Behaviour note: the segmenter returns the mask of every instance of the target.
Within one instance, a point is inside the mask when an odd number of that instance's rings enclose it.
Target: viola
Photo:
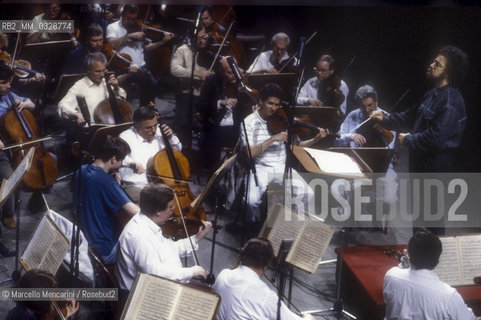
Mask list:
[[[206,220],[205,212],[201,204],[195,207],[191,205],[196,198],[191,191],[187,180],[190,176],[190,167],[189,162],[185,156],[179,151],[173,150],[168,139],[162,129],[161,131],[165,146],[164,150],[159,151],[153,158],[153,170],[149,168],[149,176],[154,175],[165,184],[171,187],[174,191],[178,199],[175,204],[174,219],[172,219],[162,227],[163,232],[166,237],[171,237],[174,241],[197,233],[200,227],[203,226],[202,220]],[[183,226],[182,219],[184,219],[187,229],[187,234]],[[159,125],[161,119],[158,117]]]
[[[344,94],[340,89],[341,84],[341,80],[339,76],[334,74],[323,81],[321,81],[317,94],[317,98],[326,106],[332,106],[338,108],[344,102],[345,98]]]
[[[288,59],[283,61],[282,63],[276,59],[275,55],[271,54],[269,58],[269,62],[273,65],[274,69],[275,69],[280,73],[284,71],[285,72],[296,72],[296,69],[294,64],[295,62],[295,55],[290,55]]]
[[[108,43],[104,44],[103,52],[106,56],[108,61],[110,62],[107,64],[117,69],[123,70],[127,70],[130,66],[132,63],[132,59],[129,54],[120,53],[116,50],[115,50],[113,46]]]
[[[12,67],[14,71],[16,76],[20,78],[25,78],[29,76],[29,75],[33,75],[40,72],[33,70],[30,62],[26,60],[15,60]],[[3,50],[0,54],[0,60],[4,61],[5,63],[10,65],[12,61],[10,54],[4,51]]]
[[[289,120],[286,112],[283,108],[279,108],[276,113],[269,117],[267,121],[267,125],[268,129],[273,135],[281,132],[287,130],[289,124]],[[295,133],[301,138],[303,139],[307,138],[313,134],[319,132],[319,128],[311,123],[312,123],[311,117],[307,116],[296,117],[294,120]]]
[[[20,163],[26,154],[26,150],[33,146],[35,150],[34,156],[30,170],[23,176],[23,181],[26,187],[31,190],[41,190],[52,185],[56,181],[58,173],[57,165],[46,148],[44,148],[40,142],[12,149],[11,154],[12,167],[16,168]],[[11,106],[10,110],[2,117],[1,124],[2,138],[3,136],[8,144],[19,144],[38,140],[38,132],[37,125],[33,116],[29,111],[24,109],[20,112],[15,105],[14,99],[10,92],[8,94]]]

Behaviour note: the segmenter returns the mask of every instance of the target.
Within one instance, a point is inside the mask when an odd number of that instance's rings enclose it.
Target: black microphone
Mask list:
[[[300,62],[302,60],[304,48],[305,46],[306,38],[304,37],[300,37],[300,46],[298,52],[299,52],[298,57],[298,62]]]
[[[91,120],[91,118],[89,110],[84,96],[78,95],[76,97],[79,108],[83,117],[89,126],[90,126]]]
[[[241,85],[244,89],[244,83],[243,85],[242,78],[240,72],[240,71],[234,58],[235,57],[229,56],[226,59],[236,79],[236,83]]]

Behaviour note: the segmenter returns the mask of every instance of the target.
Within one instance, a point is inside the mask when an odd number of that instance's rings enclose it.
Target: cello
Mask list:
[[[118,124],[127,122],[131,121],[131,114],[132,112],[131,107],[128,102],[122,99],[116,97],[116,96],[110,85],[108,83],[109,78],[109,74],[106,74],[106,86],[108,91],[109,97],[98,104],[94,112],[94,121],[107,124]]]
[[[184,220],[188,234],[196,234],[203,224],[201,220],[206,220],[206,214],[201,204],[192,206],[195,197],[191,191],[187,180],[190,176],[190,167],[189,162],[185,156],[179,151],[173,149],[164,131],[160,129],[165,146],[164,150],[159,151],[153,158],[153,166],[154,172],[149,169],[150,176],[155,176],[165,184],[173,189],[178,200],[175,203],[174,219],[169,220],[162,228],[164,235],[172,237],[173,241],[187,237],[182,220]],[[157,119],[160,126],[160,118],[157,114]]]
[[[12,167],[16,168],[20,163],[26,154],[26,147],[21,145],[22,143],[31,142],[38,140],[38,132],[37,125],[33,116],[28,110],[18,110],[11,92],[8,95],[11,106],[10,110],[2,117],[1,125],[2,137],[6,139],[6,142],[11,143],[20,144],[20,146],[12,151],[11,155]],[[36,149],[34,155],[31,168],[23,177],[24,184],[31,190],[41,190],[52,185],[56,181],[58,174],[57,166],[47,149],[45,149],[40,142],[32,144]],[[28,148],[32,145],[29,143]]]

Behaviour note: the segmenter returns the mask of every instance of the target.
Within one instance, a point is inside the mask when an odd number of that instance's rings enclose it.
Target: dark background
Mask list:
[[[376,6],[353,7],[342,1],[343,6],[306,6],[306,1],[301,2],[302,6],[272,5],[279,2],[263,2],[264,6],[254,6],[240,5],[234,6],[236,21],[234,32],[266,35],[264,43],[253,43],[249,45],[260,48],[264,44],[268,46],[273,33],[283,31],[291,36],[291,52],[297,51],[300,36],[309,37],[315,30],[319,34],[305,47],[304,63],[307,67],[305,78],[313,76],[312,67],[322,52],[331,52],[336,59],[338,71],[349,87],[350,91],[348,108],[355,108],[351,98],[359,86],[370,83],[378,91],[380,106],[388,111],[404,92],[409,89],[409,94],[400,102],[394,111],[401,111],[418,103],[426,91],[430,89],[430,85],[425,79],[425,70],[435,56],[438,49],[447,44],[458,46],[468,54],[471,67],[465,83],[460,89],[465,99],[468,118],[467,125],[459,152],[459,171],[472,172],[481,172],[481,113],[479,104],[481,88],[480,62],[481,44],[481,7],[471,6],[465,2],[460,5],[450,2],[448,6],[425,6],[430,3],[409,2],[402,5],[394,5],[390,2],[373,2]],[[185,33],[185,24],[175,20],[176,16],[194,19],[196,10],[194,5],[176,6],[168,6],[167,12],[174,24],[171,28],[176,32]],[[27,20],[31,6],[23,3],[23,5],[1,4],[2,9],[0,14],[3,20],[22,12]],[[250,65],[256,52],[250,50]],[[354,63],[346,70],[347,65],[355,57]]]

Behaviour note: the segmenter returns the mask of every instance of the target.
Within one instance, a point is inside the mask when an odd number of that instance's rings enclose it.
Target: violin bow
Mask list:
[[[20,38],[20,32],[19,30],[17,37],[15,46],[14,51],[10,64],[10,68],[13,70],[15,63],[16,56],[18,47],[19,46]]]
[[[199,262],[196,254],[194,248],[194,244],[193,246],[192,240],[188,232],[185,221],[181,206],[176,193],[174,192],[174,197],[177,204],[177,206],[179,209],[180,216],[186,237],[188,238],[192,249],[192,255],[196,266],[199,266]]]
[[[407,89],[394,104],[391,109],[391,111],[392,113],[395,109],[404,98],[410,91],[410,89]]]
[[[209,69],[209,72],[212,72],[212,70],[219,55],[225,43],[233,25],[235,22],[234,20],[230,25],[219,48],[217,51],[217,52]]]
[[[263,51],[265,49],[265,45],[263,45],[260,50],[259,53],[254,61],[253,66],[252,64],[252,69],[253,71],[260,57],[260,55]],[[250,73],[246,73],[246,76],[249,77],[251,75],[252,71]]]
[[[295,52],[283,65],[279,70],[278,72],[280,73],[293,59],[297,57],[298,52]],[[305,45],[307,45],[314,37],[317,33],[317,31],[316,31],[305,41]]]

